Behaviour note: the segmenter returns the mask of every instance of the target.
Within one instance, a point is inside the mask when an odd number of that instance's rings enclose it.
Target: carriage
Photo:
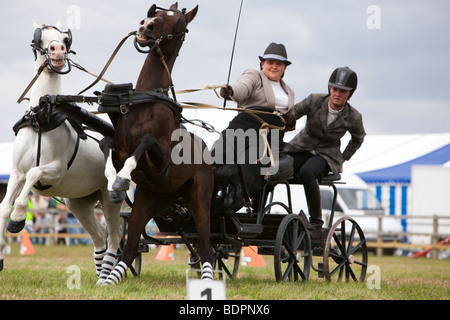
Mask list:
[[[362,229],[353,218],[344,216],[335,222],[334,217],[337,192],[336,184],[345,183],[340,180],[340,175],[329,174],[322,177],[320,184],[331,187],[333,191],[332,208],[327,225],[322,231],[322,238],[312,240],[309,222],[304,212],[294,213],[292,207],[291,185],[303,183],[297,179],[284,174],[272,176],[265,181],[257,210],[243,207],[240,211],[230,214],[211,211],[211,233],[210,238],[213,249],[213,266],[234,279],[237,275],[240,264],[241,250],[243,246],[256,246],[259,254],[274,256],[274,272],[277,281],[308,281],[311,268],[318,273],[319,278],[342,280],[364,281],[368,265],[367,246]],[[144,231],[139,242],[138,253],[130,270],[137,277],[140,273],[143,253],[148,251],[150,245],[162,246],[176,244],[184,244],[189,249],[191,256],[189,264],[194,268],[198,268],[200,260],[198,252],[198,235],[193,217],[181,199],[161,214],[153,218],[160,232],[160,236],[150,236]],[[83,118],[85,123],[105,133],[112,128],[80,107],[69,103],[74,101],[99,102],[104,97],[100,96],[96,97],[64,96],[45,97],[40,101],[50,101],[60,110],[76,118]],[[285,203],[274,200],[274,187],[279,184],[284,186],[288,201]],[[123,220],[121,249],[124,245],[129,212],[121,212]],[[313,257],[321,257],[321,259],[314,261]],[[124,88],[122,84],[117,88]]]
[[[275,279],[279,282],[288,281],[308,282],[311,269],[317,272],[319,278],[324,278],[329,281],[351,280],[364,282],[368,264],[367,247],[363,231],[354,219],[347,216],[341,217],[334,223],[334,217],[337,189],[335,184],[341,183],[340,176],[330,174],[322,178],[321,185],[329,186],[334,192],[332,208],[327,226],[322,229],[322,238],[313,240],[311,236],[309,222],[303,211],[296,213],[292,212],[291,195],[291,186],[302,182],[294,179],[279,180],[273,179],[266,181],[261,198],[268,198],[267,203],[261,204],[255,213],[244,208],[240,211],[232,214],[211,213],[211,242],[214,253],[214,267],[233,279],[237,277],[240,264],[241,250],[243,246],[253,246],[258,248],[258,254],[273,255]],[[197,252],[197,234],[192,217],[182,204],[176,204],[154,220],[160,232],[158,236],[149,236],[145,230],[139,244],[139,251],[131,271],[137,277],[140,273],[143,253],[148,251],[150,245],[158,245],[185,244],[191,254],[189,263],[192,268],[197,268],[199,260]],[[278,184],[283,184],[289,203],[274,201],[273,187]],[[126,229],[129,212],[123,212],[123,230]]]
[[[368,265],[367,246],[362,229],[353,218],[346,216],[334,221],[337,193],[336,184],[342,184],[340,175],[329,174],[322,177],[320,184],[330,187],[333,191],[331,210],[327,225],[322,230],[321,239],[312,239],[309,222],[304,212],[293,212],[291,186],[302,183],[299,179],[294,178],[289,170],[279,170],[282,174],[276,174],[265,180],[257,207],[253,209],[245,206],[233,213],[211,212],[210,219],[210,239],[213,250],[213,267],[221,270],[231,278],[235,278],[238,274],[242,246],[256,246],[259,254],[274,256],[274,272],[277,281],[308,281],[311,269],[317,272],[319,277],[330,281],[334,279],[345,280],[364,281]],[[198,252],[198,236],[197,229],[193,216],[180,198],[160,214],[153,218],[160,232],[160,236],[149,236],[144,229],[141,236],[134,265],[129,268],[136,277],[140,274],[143,253],[148,251],[150,245],[162,246],[176,244],[185,244],[191,254],[189,264],[194,268],[199,268],[200,258]],[[50,104],[67,115],[80,121],[106,135],[112,134],[112,129],[110,125],[72,102],[100,103],[99,110],[108,110],[108,105],[119,105],[117,96],[121,95],[122,103],[131,90],[131,84],[106,85],[105,90],[94,97],[78,96],[46,96],[41,98],[41,105]],[[161,98],[166,103],[176,104],[169,98],[153,92],[138,93],[134,92],[135,101],[156,101]],[[283,185],[287,196],[287,203],[274,200],[274,187],[278,185]],[[123,220],[121,249],[123,249],[130,212],[121,212]],[[240,181],[245,189],[245,180]]]
[[[276,281],[308,281],[311,268],[323,277],[330,281],[334,278],[347,280],[364,281],[367,268],[367,248],[364,235],[358,224],[351,217],[343,217],[334,223],[334,211],[337,195],[335,184],[340,183],[338,176],[323,176],[321,183],[334,189],[333,209],[328,224],[318,239],[312,238],[309,231],[310,225],[303,211],[296,213],[292,210],[290,185],[302,183],[289,175],[275,174],[265,180],[255,206],[231,213],[211,210],[211,200],[216,196],[213,192],[214,180],[212,166],[204,161],[197,164],[174,165],[170,158],[172,148],[178,144],[170,139],[172,132],[182,126],[181,106],[167,95],[171,89],[174,95],[171,71],[187,31],[187,25],[196,15],[197,7],[189,12],[178,10],[176,3],[169,10],[152,6],[138,31],[130,34],[135,36],[135,47],[147,56],[135,89],[130,84],[108,85],[103,92],[96,92],[95,96],[81,96],[44,95],[40,98],[39,107],[47,114],[57,110],[72,119],[99,133],[105,137],[100,145],[106,160],[105,170],[110,198],[117,203],[123,201],[132,179],[137,185],[131,214],[123,214],[123,233],[118,262],[113,269],[107,269],[108,276],[103,284],[119,283],[125,275],[128,268],[137,276],[140,272],[143,252],[147,251],[150,244],[165,245],[184,243],[191,253],[190,264],[194,269],[203,264],[201,278],[212,278],[212,269],[217,268],[233,278],[237,276],[240,260],[241,247],[256,246],[259,253],[273,255]],[[80,107],[74,103],[98,103],[100,112],[109,113],[112,125]],[[163,235],[171,237],[153,237],[141,232],[152,217]],[[285,184],[288,203],[274,201],[273,188],[280,184]],[[194,138],[190,148],[203,150],[207,147],[202,141],[197,146]],[[241,184],[245,187],[246,180],[241,176]]]

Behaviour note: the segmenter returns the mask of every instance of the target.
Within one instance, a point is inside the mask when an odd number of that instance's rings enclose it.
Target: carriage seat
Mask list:
[[[341,180],[341,176],[338,172],[338,174],[334,174],[331,172],[329,172],[321,177],[319,180],[319,184],[324,185],[330,185],[337,182],[337,181]],[[288,182],[291,184],[303,184],[303,181],[298,177],[294,176],[292,179],[288,179]]]
[[[322,176],[321,180],[319,182],[322,184],[326,184],[333,183],[337,181],[341,180],[341,176],[339,173],[335,174],[331,172],[327,174]]]
[[[278,165],[279,165],[278,172],[274,175],[271,176],[266,180],[273,185],[287,181],[291,184],[303,184],[300,178],[295,175],[293,169],[294,159],[288,155],[284,154],[280,156]],[[341,176],[339,173],[335,174],[331,172],[327,174],[323,175],[319,181],[320,184],[328,185],[340,180],[341,180]]]

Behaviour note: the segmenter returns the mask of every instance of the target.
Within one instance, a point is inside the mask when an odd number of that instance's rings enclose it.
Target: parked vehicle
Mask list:
[[[389,216],[367,184],[360,178],[356,174],[346,174],[341,174],[342,178],[339,182],[335,184],[338,190],[335,217],[348,216],[355,216],[365,235],[367,241],[377,241],[378,223],[378,216],[383,214],[382,224],[383,242],[396,241],[401,241],[402,237],[398,235],[403,229],[400,220],[393,217]],[[301,185],[291,185],[292,204],[293,212],[297,213],[302,209],[308,217],[308,210],[303,188]],[[333,197],[333,191],[331,187],[326,185],[321,185],[322,206],[324,219],[330,215]],[[283,185],[278,185],[275,189],[274,199],[287,203],[286,196]]]

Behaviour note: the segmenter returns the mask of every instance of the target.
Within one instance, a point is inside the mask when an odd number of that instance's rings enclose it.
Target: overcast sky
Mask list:
[[[288,67],[284,80],[294,89],[297,103],[311,93],[326,92],[328,79],[332,71],[338,66],[348,66],[356,71],[359,77],[359,86],[350,103],[362,113],[367,134],[427,133],[450,132],[450,19],[450,0],[421,1],[417,0],[328,0],[310,1],[288,0],[244,0],[231,75],[232,84],[246,68],[259,68],[259,57],[270,42],[282,43],[286,46],[292,65]],[[15,102],[33,77],[34,59],[30,45],[33,34],[32,21],[42,24],[54,24],[61,19],[65,31],[69,25],[73,34],[73,50],[77,52],[72,59],[90,71],[98,74],[120,40],[129,32],[137,29],[153,1],[131,0],[88,1],[82,0],[43,0],[2,1],[0,13],[0,79],[1,113],[0,142],[11,142],[14,138],[12,127],[28,107],[26,101],[19,105]],[[235,29],[241,0],[179,0],[179,7],[189,10],[199,4],[198,16],[189,25],[189,32],[174,68],[173,77],[176,90],[200,88],[210,85],[226,83]],[[131,82],[135,84],[145,56],[136,51],[130,38],[117,56],[104,78],[116,83]],[[63,76],[63,94],[76,94],[95,79],[74,68],[70,74]],[[188,118],[196,117],[208,121],[220,131],[236,113],[228,111],[201,111],[185,111]],[[192,101],[222,105],[212,92],[178,96],[179,101]],[[155,3],[159,6],[168,8],[174,1],[161,0]],[[100,83],[87,94],[103,88],[105,83]]]

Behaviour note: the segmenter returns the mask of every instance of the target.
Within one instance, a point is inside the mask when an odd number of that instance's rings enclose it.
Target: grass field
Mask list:
[[[19,245],[12,245],[11,253],[5,256],[5,268],[0,274],[0,299],[5,300],[128,300],[147,300],[151,299],[164,300],[179,300],[186,299],[186,265],[187,250],[177,248],[174,253],[175,259],[167,263],[155,260],[157,249],[144,253],[141,276],[136,278],[129,274],[120,285],[111,287],[97,287],[92,255],[93,246],[49,246],[35,245],[35,255],[20,255]],[[368,273],[365,283],[329,283],[325,280],[318,278],[317,273],[311,270],[310,280],[307,284],[293,283],[276,283],[273,268],[273,260],[271,256],[264,256],[266,267],[258,267],[240,266],[237,280],[226,279],[226,294],[228,300],[440,300],[450,300],[450,260],[417,259],[413,260],[407,257],[369,257],[369,266],[375,266],[379,271],[380,287],[374,288],[376,272]],[[70,266],[76,266],[80,272],[80,288],[70,289],[70,277],[74,274]]]

